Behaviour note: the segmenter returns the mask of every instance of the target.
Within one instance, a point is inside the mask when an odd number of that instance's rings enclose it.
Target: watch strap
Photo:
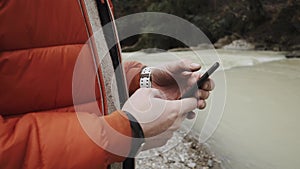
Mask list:
[[[140,88],[151,88],[152,86],[152,81],[151,76],[152,68],[150,67],[146,67],[142,69],[140,77]]]
[[[143,146],[144,142],[145,142],[144,135],[142,128],[133,115],[132,115],[128,112],[124,111],[124,112],[127,116],[130,123],[130,124],[132,131],[132,139],[131,150],[129,154],[129,157],[135,157],[140,151]]]

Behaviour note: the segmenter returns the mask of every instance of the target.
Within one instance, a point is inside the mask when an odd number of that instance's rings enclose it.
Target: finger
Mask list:
[[[204,100],[198,100],[197,105],[199,109],[204,109],[206,106],[206,101]]]
[[[168,70],[171,72],[176,72],[178,73],[184,71],[196,71],[200,69],[202,67],[198,64],[196,63],[192,63],[190,60],[184,59],[186,60],[182,60],[171,63],[167,65]]]
[[[196,63],[191,63],[190,66],[190,70],[193,71],[197,71],[201,68],[200,64]]]
[[[171,101],[174,107],[179,107],[180,110],[176,110],[179,112],[179,116],[183,116],[184,114],[193,110],[197,108],[197,99],[193,97],[189,98],[185,98],[180,100],[175,100]],[[181,106],[178,106],[179,105]]]
[[[191,86],[194,85],[201,76],[199,73],[195,72],[194,71],[191,75],[190,73],[190,79],[189,77],[187,84],[189,85],[187,86]]]
[[[210,92],[206,90],[199,89],[199,91],[198,89],[195,95],[195,96],[197,99],[201,99],[204,100],[208,98],[210,94]]]
[[[169,72],[174,73],[176,74],[181,72],[185,70],[184,66],[180,64],[178,63],[180,62],[175,62],[171,63],[167,65],[166,64],[166,68]]]
[[[197,63],[180,63],[183,65],[181,65],[182,67],[183,75],[189,75],[193,72],[198,71],[201,67],[201,65]]]
[[[183,71],[181,74],[186,77],[187,77],[191,76],[193,72],[189,71]]]
[[[211,79],[207,79],[209,80],[205,81],[201,88],[204,90],[211,91],[214,89],[215,85],[213,80]]]
[[[196,115],[195,112],[191,111],[192,112],[188,112],[186,118],[192,120],[190,119],[194,119]]]

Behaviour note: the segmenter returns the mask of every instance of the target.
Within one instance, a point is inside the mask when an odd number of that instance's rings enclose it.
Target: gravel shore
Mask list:
[[[175,135],[168,142],[164,147],[159,148],[141,152],[138,157],[136,161],[136,168],[139,169],[170,169],[168,168],[177,169],[221,169],[220,165],[220,161],[216,159],[212,152],[211,153],[204,144],[200,144],[197,140],[190,135],[184,136],[184,132],[179,131],[173,134]]]

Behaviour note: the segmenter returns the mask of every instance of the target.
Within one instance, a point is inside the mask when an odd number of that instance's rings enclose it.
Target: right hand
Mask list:
[[[122,110],[130,113],[134,116],[141,126],[143,130],[145,138],[145,143],[144,150],[162,146],[172,137],[174,131],[180,128],[181,123],[186,117],[187,113],[193,110],[198,107],[196,98],[188,98],[180,100],[166,100],[162,92],[157,89],[149,88],[141,88],[136,91],[127,101],[124,105]]]

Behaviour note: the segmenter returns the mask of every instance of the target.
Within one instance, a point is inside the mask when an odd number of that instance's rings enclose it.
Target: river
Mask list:
[[[155,66],[183,58],[190,59],[203,65],[203,71],[215,61],[221,62],[222,68],[212,76],[216,83],[216,88],[208,101],[208,105],[206,109],[202,111],[196,110],[198,114],[195,121],[187,121],[183,124],[188,128],[191,128],[193,135],[197,136],[200,142],[205,142],[222,162],[223,169],[295,169],[300,167],[300,161],[298,158],[300,151],[300,137],[298,133],[300,129],[300,59],[285,59],[284,53],[267,51],[215,50],[199,50],[197,51],[167,52],[147,54],[143,52],[123,53],[124,61],[133,60],[137,60],[143,63],[151,66]]]

